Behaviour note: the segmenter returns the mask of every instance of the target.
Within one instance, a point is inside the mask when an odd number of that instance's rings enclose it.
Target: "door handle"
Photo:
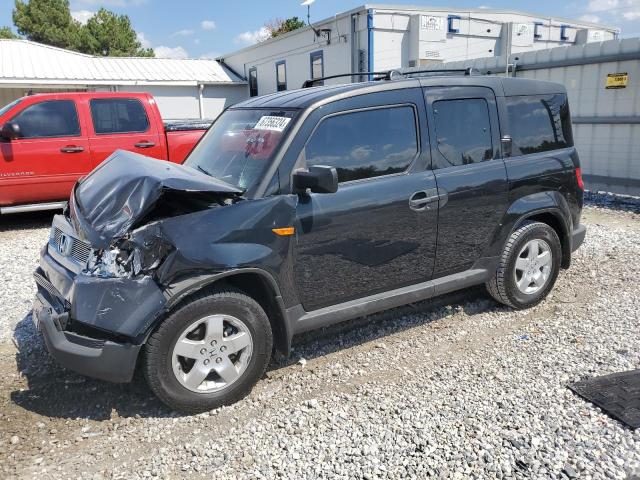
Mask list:
[[[150,148],[155,146],[155,144],[154,142],[142,141],[144,142],[135,143],[134,146],[138,148]]]
[[[69,145],[60,149],[61,153],[79,153],[84,151],[84,147],[80,146]]]
[[[436,188],[435,188],[425,190],[416,192],[412,194],[409,200],[409,206],[412,210],[419,211],[423,211],[427,209],[431,203],[439,200],[438,192]]]

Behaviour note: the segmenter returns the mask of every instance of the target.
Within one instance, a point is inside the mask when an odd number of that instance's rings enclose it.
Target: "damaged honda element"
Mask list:
[[[495,299],[514,308],[528,308],[544,299],[586,235],[580,220],[584,190],[578,156],[574,148],[567,95],[563,85],[532,80],[465,75],[410,78],[308,88],[253,98],[224,111],[181,166],[119,150],[75,186],[65,213],[54,217],[50,238],[41,253],[33,315],[51,355],[63,365],[82,374],[114,382],[130,382],[137,367],[143,371],[153,392],[172,409],[196,413],[234,402],[247,395],[266,370],[274,348],[288,355],[295,334],[483,283]]]

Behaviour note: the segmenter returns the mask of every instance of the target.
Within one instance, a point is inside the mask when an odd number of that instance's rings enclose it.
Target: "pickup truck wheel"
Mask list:
[[[202,412],[235,402],[247,395],[264,373],[268,365],[272,349],[272,333],[267,315],[257,302],[239,290],[225,289],[197,296],[174,312],[160,325],[146,342],[143,369],[151,390],[167,405],[176,410],[192,413]]]
[[[544,299],[553,287],[559,272],[562,254],[560,241],[554,229],[542,222],[527,221],[514,231],[509,238],[504,248],[496,273],[486,284],[488,291],[497,301],[517,309],[527,308],[535,305]]]

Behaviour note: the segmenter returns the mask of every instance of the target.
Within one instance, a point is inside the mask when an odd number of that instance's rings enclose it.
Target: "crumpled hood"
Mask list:
[[[117,150],[90,174],[76,185],[71,195],[70,207],[72,220],[79,234],[96,248],[107,248],[112,240],[121,237],[151,212],[161,198],[171,192],[200,194],[210,198],[212,202],[235,198],[241,195],[244,191],[186,166],[150,158],[127,151]]]

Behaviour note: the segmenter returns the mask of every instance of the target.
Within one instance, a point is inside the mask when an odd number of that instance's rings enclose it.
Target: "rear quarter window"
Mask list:
[[[487,100],[480,98],[439,100],[433,103],[433,109],[438,150],[441,154],[450,164],[455,166],[476,163],[492,159],[494,155],[492,140],[490,115]]]
[[[523,155],[548,151],[573,146],[573,139],[568,101],[566,94],[556,94],[552,95],[524,96],[505,97],[510,130],[514,148],[514,155]]]

